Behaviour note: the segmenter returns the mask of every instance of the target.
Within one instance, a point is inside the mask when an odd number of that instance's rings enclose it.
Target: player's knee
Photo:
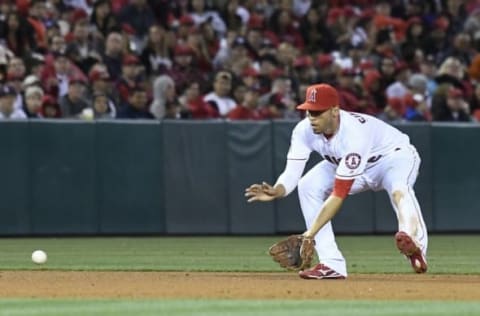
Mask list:
[[[404,196],[404,191],[399,189],[398,190],[394,190],[391,195],[393,201],[397,207],[399,206],[400,202]]]

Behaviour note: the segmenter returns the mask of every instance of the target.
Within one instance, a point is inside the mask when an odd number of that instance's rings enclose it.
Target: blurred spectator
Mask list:
[[[40,80],[38,76],[34,75],[30,75],[26,77],[22,83],[22,89],[25,90],[29,87],[32,86],[37,86],[41,87],[42,86]]]
[[[90,17],[90,22],[92,26],[94,32],[94,36],[99,37],[106,38],[108,34],[114,30],[119,28],[119,24],[116,17],[112,12],[111,2],[107,0],[96,0],[93,5],[92,13]]]
[[[21,109],[23,101],[21,96],[22,86],[23,80],[26,74],[26,68],[23,59],[15,57],[12,57],[9,62],[6,71],[6,75],[4,79],[4,82],[14,89],[16,93],[16,97],[14,102],[14,106],[15,110],[17,109]]]
[[[408,82],[411,72],[407,64],[403,63],[399,63],[396,67],[395,72],[395,80],[393,83],[386,87],[386,94],[388,98],[396,97],[399,98],[403,98],[409,91],[407,86]]]
[[[174,45],[174,40],[164,27],[160,25],[152,25],[149,30],[146,46],[140,57],[142,62],[145,67],[147,76],[157,75],[165,73],[172,67],[172,61],[170,57],[170,51]]]
[[[409,93],[404,96],[403,101],[405,104],[405,111],[404,118],[408,121],[431,121],[431,115],[430,110],[425,97],[421,94],[413,94]]]
[[[317,7],[313,7],[308,10],[306,17],[301,20],[300,31],[308,53],[314,53],[323,52],[328,53],[336,48],[335,40],[331,32],[326,24],[322,23],[320,14]]]
[[[203,44],[206,51],[206,55],[210,59],[208,65],[216,64],[216,61],[220,59],[220,56],[224,54],[227,50],[227,40],[223,38],[219,38],[216,33],[211,22],[206,22],[199,25],[199,31],[201,35],[202,39],[202,46]]]
[[[427,36],[427,32],[422,18],[418,16],[410,17],[407,22],[406,37],[405,41],[401,44],[401,48],[402,56],[406,59],[406,56],[413,55],[416,50],[420,50],[425,51],[425,43]]]
[[[388,60],[391,60],[394,66],[396,59],[396,48],[395,44],[394,35],[392,31],[388,29],[382,29],[375,33],[375,37],[373,41],[373,47],[372,52],[370,58],[374,63],[380,65],[380,70],[382,74],[386,74],[382,68],[384,63],[388,64]]]
[[[69,34],[69,42],[67,45],[66,52],[70,60],[74,62],[84,73],[88,72],[92,65],[101,60],[100,54],[98,50],[99,45],[96,39],[89,34],[89,26],[87,17],[81,17],[73,25],[73,29],[71,34]]]
[[[332,85],[336,85],[336,77],[337,69],[336,71],[337,66],[334,62],[334,57],[329,54],[318,54],[316,62],[317,67],[316,67],[318,72],[316,82],[324,82]]]
[[[29,5],[28,15],[28,21],[31,27],[34,31],[35,42],[39,48],[43,49],[47,49],[47,30],[46,25],[42,22],[46,17],[46,4],[44,0],[32,0]]]
[[[447,85],[452,85],[464,92],[465,96],[469,97],[472,93],[472,87],[470,82],[465,79],[465,66],[457,58],[453,57],[449,57],[441,64],[436,75],[435,80],[438,86]]]
[[[26,74],[26,69],[25,64],[22,58],[16,57],[12,57],[8,63],[7,74],[12,78],[19,78],[23,80]]]
[[[381,76],[381,80],[380,81],[382,85],[381,89],[385,91],[387,87],[391,84],[395,82],[396,67],[394,58],[389,57],[383,57],[380,61],[379,71]]]
[[[46,62],[45,57],[41,54],[33,52],[31,54],[26,57],[26,61],[25,65],[27,69],[26,74],[36,76],[36,77],[40,78],[44,70]]]
[[[0,86],[0,119],[26,119],[27,117],[21,108],[14,109],[14,103],[16,99],[17,94],[13,87],[6,85]]]
[[[480,83],[478,82],[477,82],[474,89],[474,92],[470,100],[469,105],[470,103],[470,108],[473,114],[474,113],[480,111]],[[474,116],[478,118],[477,114]]]
[[[232,76],[229,72],[225,71],[219,71],[215,76],[213,84],[213,90],[204,96],[204,100],[210,103],[217,109],[220,116],[225,117],[236,106],[236,102],[230,97],[232,86]]]
[[[177,44],[185,44],[187,40],[189,34],[196,31],[195,23],[193,19],[190,15],[186,14],[181,16],[180,17],[177,22],[176,20],[177,25],[172,26],[172,28],[175,32],[175,36],[177,40]]]
[[[189,46],[180,44],[175,47],[174,52],[174,63],[172,67],[166,74],[170,76],[174,81],[179,91],[183,91],[186,87],[191,81],[199,82],[202,84],[201,89],[205,89],[206,85],[206,79],[203,74],[195,67],[193,63],[194,59],[194,52]]]
[[[194,21],[196,26],[208,21],[211,21],[214,30],[221,36],[225,35],[227,30],[225,22],[218,13],[217,11],[207,9],[206,6],[205,0],[190,0],[191,6],[189,14],[190,14]]]
[[[54,54],[55,53],[66,52],[67,46],[66,42],[64,38],[61,34],[56,34],[49,38],[49,48],[50,52]]]
[[[68,91],[65,95],[60,98],[59,103],[61,108],[62,116],[65,118],[77,118],[81,114],[83,110],[90,107],[85,98],[86,93],[85,88],[85,80],[78,78],[73,78],[68,85]]]
[[[45,118],[50,118],[54,119],[63,117],[62,116],[62,114],[60,106],[55,97],[49,95],[45,95],[42,100],[41,115]]]
[[[298,25],[292,16],[292,12],[288,10],[280,8],[274,12],[271,18],[270,22],[270,26],[275,32],[279,42],[284,42],[288,43],[297,48],[301,50],[304,48],[305,43],[303,38],[298,28]]]
[[[255,89],[250,88],[246,93],[243,102],[235,107],[232,111],[229,112],[227,117],[232,120],[257,120],[264,119],[268,118],[268,113],[263,113],[259,108],[258,110],[258,105],[259,91]]]
[[[177,117],[190,117],[194,119],[206,119],[219,118],[220,116],[217,108],[210,103],[205,101],[200,92],[200,85],[198,82],[192,81],[187,87],[184,94],[180,98],[180,102],[183,106],[183,108],[179,108],[177,113]]]
[[[224,7],[221,13],[221,16],[225,22],[226,26],[229,30],[234,30],[240,33],[245,25],[246,25],[250,18],[250,13],[244,6],[240,5],[239,0],[231,0],[225,2]]]
[[[444,61],[446,58],[453,57],[459,60],[462,64],[467,65],[471,63],[474,53],[472,46],[472,40],[470,34],[461,32],[455,35],[452,41],[452,45],[447,48],[441,52],[438,56],[439,60]]]
[[[163,75],[156,78],[153,83],[153,95],[154,99],[150,107],[150,111],[156,119],[161,119],[165,116],[166,108],[166,104],[169,102],[173,102],[176,97],[175,85],[174,81],[168,75]]]
[[[310,83],[315,82],[315,78],[317,77],[317,73],[315,68],[313,59],[308,55],[304,55],[296,58],[293,64],[293,70],[294,78],[300,83]]]
[[[258,80],[260,87],[260,92],[263,93],[269,92],[271,88],[272,81],[275,77],[278,70],[277,66],[278,62],[274,55],[267,54],[260,57],[259,64],[259,73]]]
[[[425,101],[428,105],[429,108],[431,104],[431,97],[428,90],[428,79],[425,75],[418,73],[411,75],[408,79],[408,83],[407,85],[412,95],[420,95],[416,98],[419,100],[421,95],[423,101]]]
[[[128,25],[135,31],[135,35],[136,39],[140,42],[144,41],[144,39],[149,29],[154,23],[155,19],[152,11],[149,5],[146,0],[130,0],[130,3],[124,7],[122,9],[119,15],[120,22]]]
[[[120,33],[116,32],[111,32],[107,37],[105,46],[105,50],[103,56],[102,55],[103,61],[106,65],[112,80],[117,80],[121,76],[122,60],[125,44],[124,39]]]
[[[449,27],[450,22],[446,17],[440,16],[433,21],[432,29],[430,31],[425,41],[424,50],[425,48],[425,54],[434,56],[434,59],[436,63],[442,62],[444,57],[442,52],[448,50],[450,45],[448,41],[447,31]]]
[[[263,24],[260,20],[259,24],[255,24],[251,26],[250,23],[248,28],[246,32],[246,40],[248,44],[250,57],[256,60],[258,60],[260,56],[267,53],[271,45],[271,43],[269,39],[263,35],[264,30],[263,28]]]
[[[467,122],[471,121],[469,104],[465,101],[465,96],[462,90],[453,86],[451,86],[443,90],[438,91],[433,103],[432,104],[432,110],[433,120],[438,121],[452,121]]]
[[[395,97],[387,99],[387,103],[382,113],[379,114],[378,117],[383,120],[390,123],[398,123],[403,122],[405,121],[403,117],[404,116],[406,111],[406,107],[403,98],[396,98]]]
[[[111,78],[105,65],[100,63],[96,63],[90,70],[88,77],[92,94],[98,92],[110,95],[112,91],[111,90]]]
[[[232,94],[233,98],[237,105],[242,104],[243,104],[246,92],[251,88],[247,87],[248,86],[242,83],[237,83],[235,84],[234,85],[233,92]]]
[[[286,42],[281,42],[278,47],[277,51],[276,58],[279,64],[283,69],[284,73],[286,74],[290,72],[293,66],[293,64],[298,54],[298,50],[295,46],[290,43]]]
[[[338,83],[337,90],[339,95],[340,103],[341,108],[347,111],[359,112],[363,112],[361,104],[361,97],[358,90],[357,86],[355,82],[355,78],[357,74],[355,70],[351,68],[347,68],[340,71],[338,78]]]
[[[154,117],[149,111],[147,93],[145,89],[141,87],[137,86],[130,90],[130,93],[126,105],[121,108],[117,113],[117,118],[128,119],[154,119]]]
[[[262,95],[259,99],[259,103],[261,110],[265,117],[274,119],[281,118],[298,118],[299,114],[296,108],[297,102],[294,94],[292,88],[291,80],[286,77],[280,77],[275,79],[274,79],[271,90],[267,93]]]
[[[246,86],[244,87],[258,89],[260,88],[259,78],[259,74],[258,70],[251,66],[246,68],[242,70],[241,76],[242,84]]]
[[[437,71],[436,64],[434,63],[433,56],[427,56],[421,61],[419,69],[422,74],[426,76],[427,80],[427,89],[429,96],[432,96],[435,91],[437,88],[437,81],[436,83],[435,78]]]
[[[72,64],[70,60],[64,51],[54,52],[52,56],[54,61],[51,60],[49,65],[45,67],[43,72],[41,78],[45,92],[50,95],[61,97],[68,93],[68,86],[70,78],[81,78],[86,81],[85,75],[76,67]]]
[[[250,65],[250,46],[246,39],[242,36],[238,36],[233,38],[229,46],[226,51],[226,59],[222,59],[220,56],[217,60],[224,68],[231,69],[235,66],[240,62],[246,62]],[[243,67],[240,68],[243,70]]]
[[[42,101],[44,93],[41,87],[35,85],[31,85],[25,89],[23,106],[22,109],[28,118],[41,118],[41,111]]]
[[[374,109],[375,114],[381,113],[387,104],[387,99],[385,93],[386,92],[382,89],[382,85],[380,81],[381,77],[380,73],[376,70],[373,70],[366,72],[363,82],[363,86],[365,90],[367,97],[368,102],[371,104]]]
[[[92,109],[94,114],[94,118],[97,119],[114,119],[116,116],[116,109],[112,104],[109,99],[109,98],[106,94],[102,93],[96,93],[93,95],[92,102]]]
[[[122,66],[121,75],[116,84],[116,88],[118,92],[120,98],[120,102],[126,102],[130,94],[130,90],[137,86],[139,82],[139,68],[140,62],[139,58],[134,55],[130,54],[124,56]]]
[[[196,61],[196,65],[201,71],[206,72],[211,72],[213,69],[213,61],[217,58],[216,56],[219,51],[220,47],[220,43],[216,37],[210,21],[206,21],[198,26],[195,31],[190,33],[187,38],[187,45],[193,50]]]
[[[473,80],[480,81],[480,53],[476,52],[478,53],[473,57],[472,61],[468,67],[468,73],[469,75]]]
[[[17,56],[24,57],[28,52],[37,48],[36,42],[35,42],[33,29],[27,21],[21,16],[16,12],[10,12],[0,24],[0,38],[3,38],[6,42],[7,47]]]

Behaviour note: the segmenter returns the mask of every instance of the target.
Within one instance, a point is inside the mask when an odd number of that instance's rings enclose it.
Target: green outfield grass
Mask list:
[[[157,237],[153,238],[0,238],[0,245],[1,255],[0,270],[50,269],[55,270],[115,270],[158,271],[252,271],[256,272],[275,271],[282,271],[267,255],[267,248],[281,237]],[[392,236],[338,236],[338,243],[347,260],[350,273],[411,273],[411,268],[397,251]],[[480,235],[456,236],[455,235],[430,236],[429,259],[429,272],[444,274],[480,274]],[[30,261],[31,252],[36,249],[46,250],[48,257],[47,264],[39,266]]]
[[[138,271],[250,271],[254,272],[281,271],[266,253],[269,246],[281,237],[166,237],[144,238],[0,238],[0,270],[115,270]],[[409,302],[381,301],[347,301],[251,300],[73,300],[55,299],[43,300],[27,299],[0,299],[0,316],[20,315],[25,316],[81,316],[101,316],[197,315],[246,315],[273,316],[294,315],[383,316],[480,315],[480,302],[422,301]],[[350,273],[411,273],[410,266],[395,248],[393,236],[340,236],[337,241],[347,259]],[[480,235],[461,236],[443,235],[430,237],[429,260],[429,274],[480,274]],[[39,266],[32,263],[30,259],[31,252],[36,249],[45,249],[49,257],[47,264]]]
[[[282,316],[300,315],[305,316],[330,315],[355,316],[449,316],[453,315],[476,316],[480,314],[480,303],[413,302],[391,302],[357,301],[284,301],[273,300],[267,301],[243,300],[230,301],[224,300],[177,300],[139,301],[99,300],[95,301],[87,300],[29,300],[0,300],[0,316],[10,316],[14,315],[31,316],[127,316],[135,315],[148,316],[188,316],[192,315],[199,316],[211,315],[216,316],[228,316],[251,315],[265,316],[269,315]]]

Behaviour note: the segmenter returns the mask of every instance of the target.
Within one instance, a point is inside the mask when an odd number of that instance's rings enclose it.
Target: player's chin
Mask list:
[[[312,126],[313,133],[316,134],[321,134],[322,132],[320,129],[314,126]]]

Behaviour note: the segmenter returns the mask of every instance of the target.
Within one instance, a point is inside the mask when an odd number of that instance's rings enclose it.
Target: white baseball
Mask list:
[[[37,264],[44,264],[47,260],[47,256],[46,252],[45,252],[41,250],[35,250],[32,254],[32,261]]]

